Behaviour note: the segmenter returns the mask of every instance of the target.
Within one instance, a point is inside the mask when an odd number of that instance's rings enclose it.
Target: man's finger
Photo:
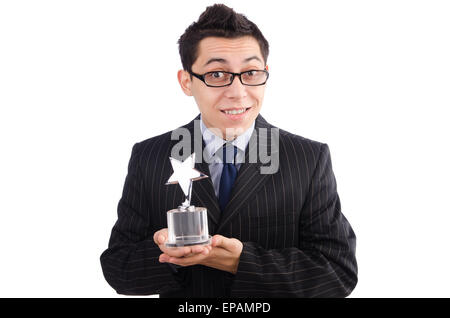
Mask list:
[[[236,251],[242,244],[240,241],[234,238],[228,238],[221,235],[215,235],[212,240],[212,246],[215,247],[220,247],[229,251],[232,252]]]
[[[192,253],[191,248],[189,247],[166,247],[165,245],[161,245],[160,248],[161,251],[166,254],[172,257],[183,257]]]
[[[169,256],[165,254],[161,254],[159,257],[159,261],[162,263],[168,262],[170,258]]]
[[[212,239],[212,246],[215,247],[221,247],[226,248],[226,240],[227,240],[224,236],[220,235],[214,235]]]
[[[167,235],[167,228],[164,228],[154,233],[153,239],[156,244],[159,245],[163,244],[165,242]]]
[[[164,256],[163,259],[165,261],[174,264],[182,266],[190,266],[198,264],[203,260],[206,256],[202,254],[195,254],[195,255],[187,257],[183,257],[177,258],[179,257],[168,257],[168,259],[167,260]]]
[[[203,253],[207,248],[206,246],[200,245],[193,245],[195,246],[191,246],[192,253]]]
[[[160,231],[158,231],[154,233],[153,239],[156,245],[157,243],[158,245],[158,241],[159,233]]]

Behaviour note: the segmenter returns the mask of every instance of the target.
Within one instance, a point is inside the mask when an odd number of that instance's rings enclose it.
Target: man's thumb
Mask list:
[[[226,248],[227,243],[226,240],[227,240],[224,236],[220,235],[214,235],[214,236],[212,240],[212,246],[215,247],[221,247]]]

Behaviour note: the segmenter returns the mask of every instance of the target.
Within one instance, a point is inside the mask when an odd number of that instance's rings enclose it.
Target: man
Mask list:
[[[194,97],[201,115],[181,129],[190,132],[191,139],[187,141],[200,159],[195,168],[211,177],[193,182],[192,205],[207,208],[209,233],[213,236],[211,245],[199,245],[176,248],[166,248],[167,232],[166,212],[180,205],[184,198],[179,186],[165,184],[173,172],[169,160],[179,143],[177,130],[138,143],[133,147],[122,197],[118,206],[118,219],[112,231],[109,247],[100,257],[105,278],[118,293],[134,295],[158,294],[162,297],[344,297],[350,294],[357,282],[357,268],[355,256],[356,239],[353,230],[341,211],[328,146],[278,129],[267,122],[260,115],[268,73],[267,58],[269,50],[268,43],[256,25],[242,15],[223,5],[215,5],[208,8],[184,33],[179,40],[180,53],[184,69],[178,72],[178,79],[184,94]],[[271,156],[262,161],[259,153],[264,147]],[[188,146],[183,148],[181,158],[185,158],[191,154]],[[257,160],[250,160],[254,152],[258,153]]]

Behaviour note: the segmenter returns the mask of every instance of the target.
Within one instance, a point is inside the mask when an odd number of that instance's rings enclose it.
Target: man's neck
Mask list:
[[[249,132],[250,130],[252,133],[255,125],[255,121],[252,122],[248,127],[228,128],[222,129],[215,127],[211,127],[208,123],[204,121],[202,116],[200,116],[200,119],[202,123],[201,128],[202,126],[202,133],[203,135],[205,129],[207,129],[213,134],[218,137],[227,142],[233,141],[234,140],[240,136],[245,134]]]

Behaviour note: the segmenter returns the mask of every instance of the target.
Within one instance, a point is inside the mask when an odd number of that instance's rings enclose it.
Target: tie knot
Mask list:
[[[225,143],[223,146],[223,157],[222,155],[223,162],[224,164],[233,163],[234,163],[237,152],[237,147],[232,145],[231,143]]]

